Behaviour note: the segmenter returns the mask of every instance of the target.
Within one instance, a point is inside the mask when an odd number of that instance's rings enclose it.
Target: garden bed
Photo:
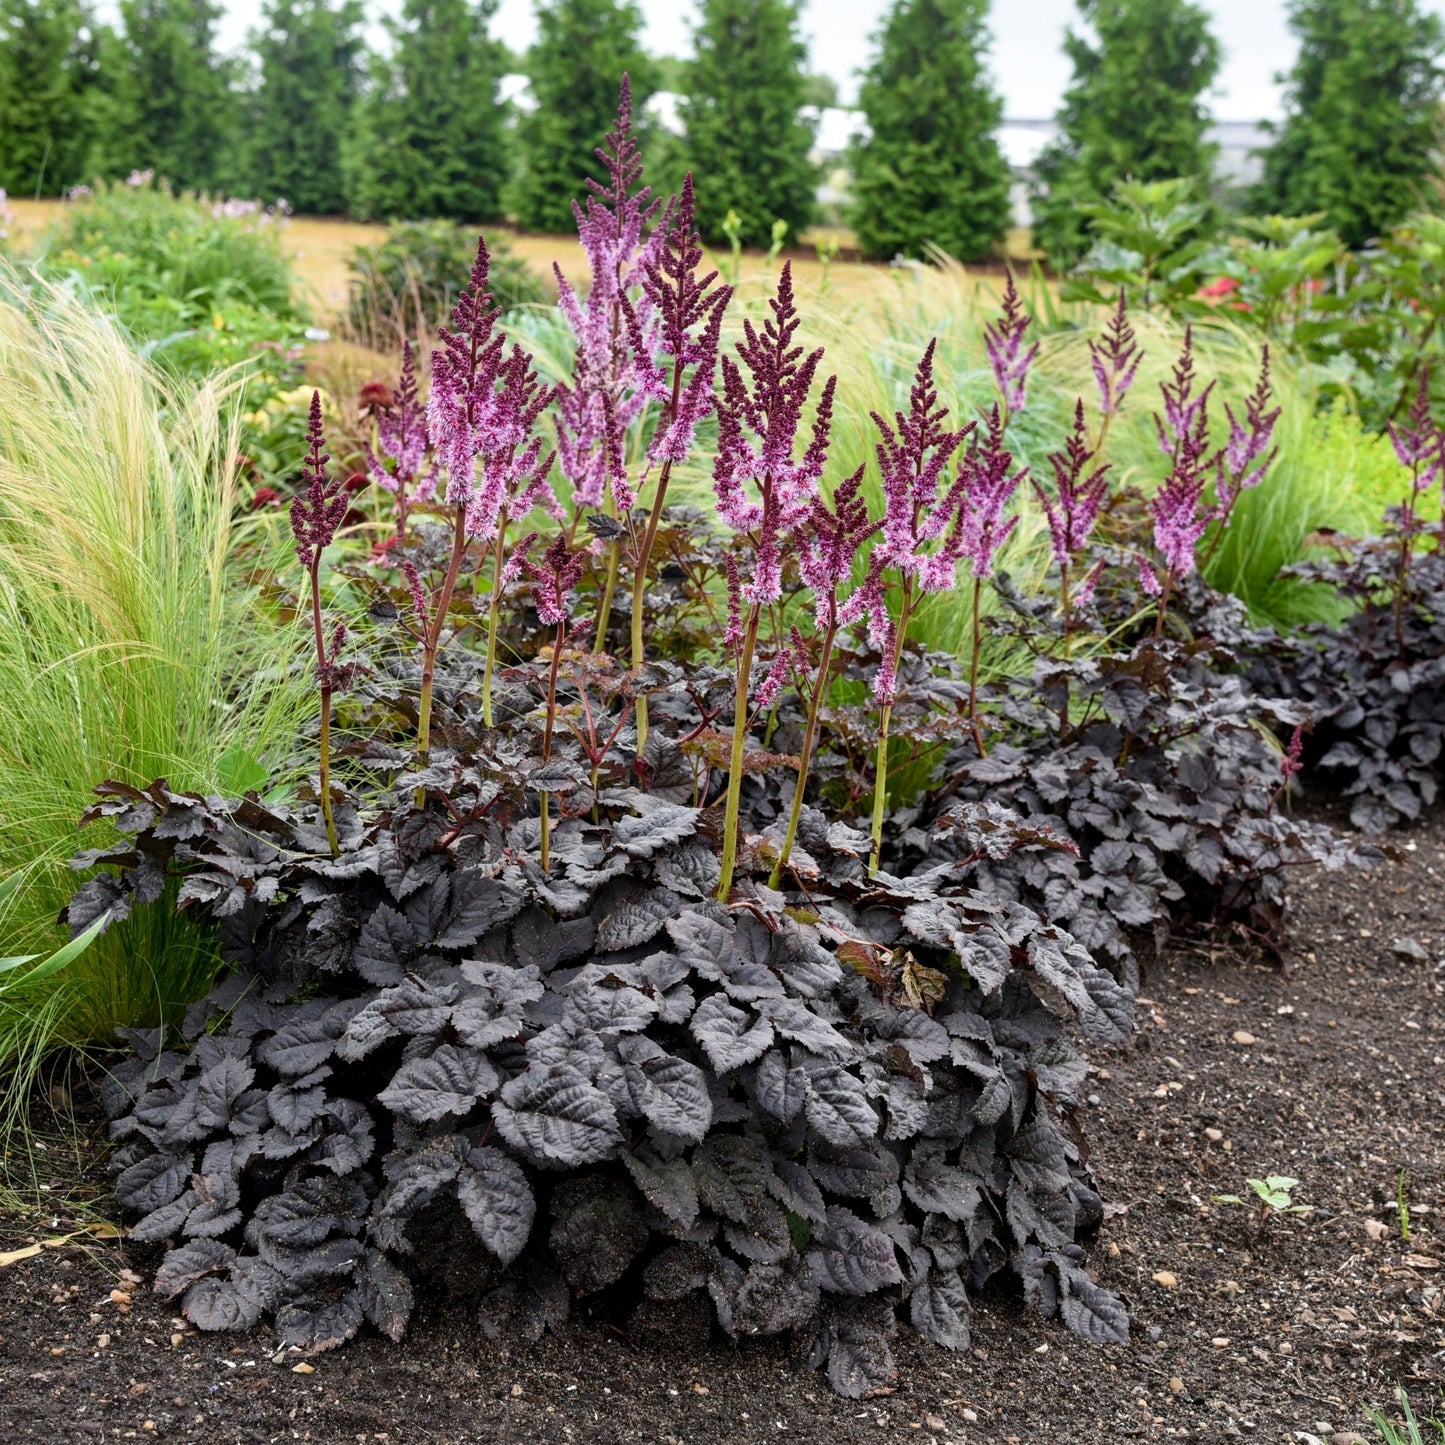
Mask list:
[[[1294,890],[1296,956],[1290,972],[1200,942],[1182,941],[1145,974],[1136,1038],[1127,1048],[1092,1051],[1091,1164],[1110,1214],[1089,1255],[1101,1283],[1127,1300],[1134,1322],[1132,1345],[1099,1349],[1034,1318],[1005,1293],[986,1297],[975,1314],[971,1350],[952,1355],[900,1331],[897,1392],[861,1402],[839,1400],[786,1342],[718,1343],[701,1313],[655,1317],[647,1328],[585,1312],[534,1348],[488,1342],[466,1297],[424,1293],[402,1348],[368,1334],[298,1374],[267,1328],[242,1336],[196,1334],[149,1290],[153,1253],[118,1243],[51,1250],[0,1270],[0,1379],[10,1439],[61,1442],[121,1438],[232,1441],[538,1442],[1019,1441],[1155,1438],[1296,1441],[1295,1432],[1361,1428],[1366,1407],[1388,1402],[1398,1381],[1424,1405],[1445,1364],[1444,1126],[1436,1084],[1445,1037],[1440,960],[1445,954],[1445,816],[1436,811],[1424,825],[1395,836],[1397,856],[1373,874],[1301,875]],[[1252,1216],[1210,1200],[1270,1171],[1297,1177],[1296,1198],[1317,1207],[1308,1220],[1274,1219],[1258,1234]],[[6,1249],[81,1226],[66,1201],[86,1194],[63,1178],[53,1217],[9,1219],[0,1232]],[[1402,1241],[1394,1202],[1403,1169],[1411,1239]],[[93,1212],[110,1218],[97,1143]],[[133,1296],[125,1310],[110,1298],[115,1287]]]

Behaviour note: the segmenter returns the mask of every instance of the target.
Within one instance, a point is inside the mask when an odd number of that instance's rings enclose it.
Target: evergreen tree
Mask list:
[[[498,89],[508,58],[505,47],[488,33],[498,0],[404,0],[400,18],[389,23],[393,51],[374,62],[371,90],[359,109],[351,209],[364,217],[493,221],[502,215],[502,189],[508,177],[511,138]]]
[[[1002,117],[1002,103],[985,74],[987,0],[896,0],[877,38],[877,53],[864,78],[859,100],[871,133],[853,149],[855,224],[862,249],[872,257],[923,256],[929,242],[964,260],[974,260],[993,251],[1009,224],[1011,172],[994,135]]]
[[[1265,157],[1264,175],[1252,198],[1260,211],[1295,215],[1323,211],[1349,245],[1358,246],[1387,229],[1420,201],[1420,187],[1433,171],[1440,134],[1441,60],[1445,31],[1439,16],[1423,13],[1416,0],[1292,0],[1289,24],[1301,42],[1298,57],[1287,77],[1286,117]]]
[[[1080,16],[1094,31],[1096,42],[1070,30],[1063,45],[1075,72],[1058,117],[1063,135],[1041,158],[1038,174],[1048,189],[1035,203],[1036,237],[1053,258],[1074,259],[1088,243],[1077,205],[1106,198],[1120,179],[1147,181],[1171,178],[1209,178],[1214,150],[1205,140],[1207,115],[1201,98],[1217,78],[1222,51],[1211,31],[1207,11],[1193,0],[1076,0]]]
[[[106,165],[104,139],[111,127],[110,99],[101,67],[102,49],[110,38],[81,0],[0,0],[0,186],[13,194],[59,194],[72,185],[92,180]]]
[[[655,86],[654,67],[640,46],[641,13],[633,0],[547,0],[537,6],[538,38],[524,61],[536,107],[522,117],[518,127],[520,169],[513,198],[518,224],[530,230],[565,233],[573,228],[572,202],[585,196],[585,179],[596,171],[595,150],[612,125],[622,73],[631,76],[635,113],[640,117]]]
[[[213,0],[121,0],[120,58],[123,66],[118,82],[119,127],[113,143],[129,167],[153,169],[181,189],[214,189],[222,184],[223,156],[232,143],[239,116],[231,85],[233,67],[222,61],[215,51],[215,28],[224,8]]]
[[[268,202],[282,197],[298,212],[334,214],[346,208],[343,156],[360,79],[362,10],[359,0],[341,0],[333,7],[329,0],[268,0],[262,29],[251,38],[259,66],[259,82],[252,96],[246,146],[246,173],[250,192]]]
[[[810,158],[816,125],[802,113],[812,89],[803,69],[807,50],[800,36],[798,0],[701,0],[699,20],[694,30],[694,57],[688,67],[688,92],[681,104],[683,162],[696,178],[698,229],[707,240],[721,240],[728,211],[736,211],[741,238],[752,244],[768,244],[775,220],[786,221],[791,240],[813,220],[817,170]]]

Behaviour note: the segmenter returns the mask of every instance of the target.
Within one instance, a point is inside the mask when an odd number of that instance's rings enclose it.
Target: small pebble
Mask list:
[[[1171,1271],[1161,1270],[1152,1275],[1152,1281],[1164,1288],[1171,1289],[1176,1287],[1178,1283],[1177,1277]]]
[[[1151,1325],[1148,1330],[1148,1334],[1151,1342],[1158,1342],[1162,1336],[1162,1328],[1156,1325]]]
[[[1168,1388],[1171,1394],[1177,1395],[1183,1393],[1185,1387],[1183,1379],[1178,1376],[1170,1377],[1168,1384]]]
[[[964,1408],[961,1412],[962,1417],[966,1423],[977,1423],[979,1417],[975,1411],[969,1408]]]
[[[108,1347],[111,1343],[111,1335],[108,1333],[103,1333],[98,1337],[97,1344],[99,1348],[104,1349]]]
[[[1221,1130],[1211,1127],[1204,1130],[1204,1137],[1209,1141],[1213,1143],[1218,1143],[1222,1141],[1224,1136]]]
[[[520,1383],[514,1383],[511,1387],[511,1395],[513,1399],[521,1398],[523,1394],[523,1389]]]
[[[1119,1245],[1113,1241],[1109,1241],[1106,1251],[1109,1257],[1116,1259],[1121,1256],[1121,1251]]]
[[[1211,1345],[1216,1348],[1222,1349],[1228,1347],[1230,1343],[1229,1337],[1217,1336],[1211,1339]]]
[[[315,1373],[315,1367],[307,1362],[303,1361],[292,1367],[292,1372],[298,1374],[307,1375]]]
[[[180,1333],[172,1333],[170,1337],[170,1342],[173,1347],[178,1346],[182,1343],[184,1336]]]
[[[1414,937],[1404,937],[1394,939],[1391,945],[1391,951],[1395,956],[1412,961],[1421,962],[1428,962],[1430,957],[1428,952]]]
[[[944,1419],[936,1415],[930,1414],[925,1415],[924,1422],[927,1428],[934,1431],[942,1431],[946,1429],[946,1423]]]
[[[1233,1032],[1231,1038],[1236,1045],[1247,1046],[1254,1045],[1257,1041],[1256,1036],[1246,1030],[1241,1029]]]

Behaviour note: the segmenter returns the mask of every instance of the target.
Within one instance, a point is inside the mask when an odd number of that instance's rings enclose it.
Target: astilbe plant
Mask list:
[[[328,640],[321,598],[320,574],[324,551],[332,542],[348,510],[348,495],[341,480],[329,478],[319,391],[312,394],[308,426],[308,449],[301,468],[307,490],[292,501],[290,517],[297,556],[308,579],[320,704],[318,759],[319,769],[318,792],[330,854],[336,858],[339,848],[333,812],[330,770],[333,693],[345,683],[348,672],[339,659],[346,636],[345,624],[338,621]]]
[[[1126,289],[1121,286],[1112,313],[1101,338],[1089,341],[1091,367],[1098,391],[1100,416],[1099,431],[1093,447],[1094,454],[1102,454],[1110,427],[1134,382],[1143,354],[1128,318]]]
[[[1001,426],[1005,428],[1010,418],[1023,410],[1026,404],[1028,375],[1039,350],[1038,342],[1025,348],[1025,336],[1033,320],[1024,310],[1012,273],[1009,273],[1002,304],[1002,315],[985,326],[985,350],[1002,403]]]
[[[424,405],[419,400],[414,351],[409,339],[404,340],[399,380],[394,394],[378,398],[375,410],[375,438],[365,449],[366,470],[372,481],[396,497],[396,538],[405,537],[411,508],[416,504],[429,502],[435,494],[438,479],[434,468],[427,465],[430,442]]]

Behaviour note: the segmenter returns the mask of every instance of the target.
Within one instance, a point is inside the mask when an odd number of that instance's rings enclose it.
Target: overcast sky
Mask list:
[[[1066,26],[1077,16],[1073,0],[994,0],[992,10],[993,46],[991,64],[1010,118],[1043,118],[1055,112],[1070,69],[1059,46]],[[1290,63],[1293,48],[1285,23],[1286,0],[1203,0],[1226,52],[1221,80],[1211,100],[1213,111],[1220,119],[1262,119],[1279,115],[1281,98],[1273,77]],[[846,104],[856,92],[856,71],[867,62],[872,36],[888,0],[804,0],[804,25],[812,51],[812,67],[835,78]],[[645,44],[659,54],[685,55],[689,48],[689,25],[694,12],[693,0],[639,0],[647,21]],[[526,47],[534,33],[532,0],[501,0],[496,23],[497,34],[518,50]],[[260,14],[260,0],[232,0],[221,38],[228,48],[238,47]],[[1445,14],[1445,0],[1425,0],[1425,8]],[[378,13],[386,7],[377,0],[367,1]]]

